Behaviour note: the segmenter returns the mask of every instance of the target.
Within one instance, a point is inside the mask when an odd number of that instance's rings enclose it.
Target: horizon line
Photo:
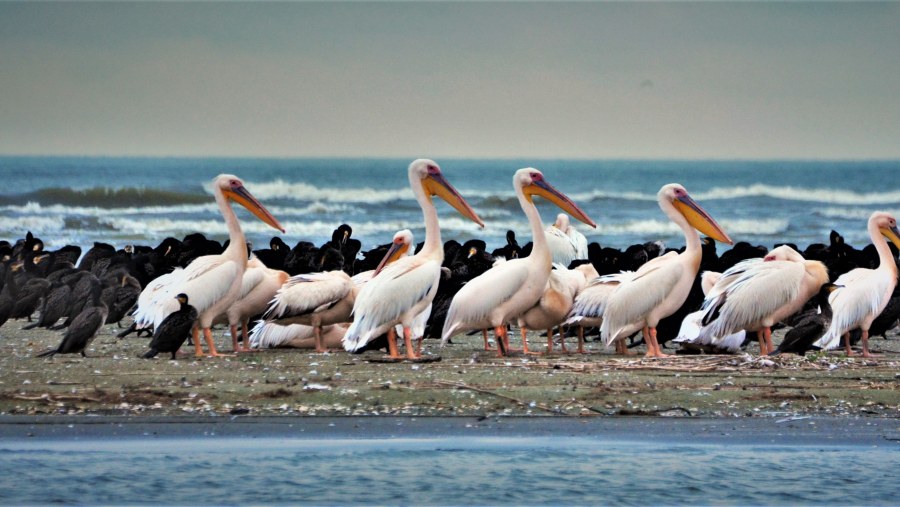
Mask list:
[[[57,158],[108,159],[184,159],[191,160],[210,159],[233,160],[414,160],[420,158],[432,158],[438,160],[466,160],[489,161],[517,160],[564,161],[657,162],[665,161],[670,162],[900,162],[900,155],[892,157],[804,157],[794,156],[772,157],[612,157],[586,156],[434,156],[430,157],[393,155],[364,156],[358,155],[239,155],[159,155],[137,154],[49,154],[27,153],[0,153],[0,158]]]

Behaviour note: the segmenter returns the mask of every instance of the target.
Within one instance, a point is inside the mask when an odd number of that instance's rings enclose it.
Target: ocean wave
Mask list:
[[[682,234],[677,225],[667,220],[644,219],[612,224],[606,223],[598,224],[597,235],[644,235],[651,239],[655,235],[678,236]],[[786,232],[789,227],[789,221],[785,219],[765,219],[759,220],[745,219],[720,220],[720,224],[727,233],[737,240],[742,235],[761,235],[765,236],[778,234]]]
[[[23,234],[28,231],[47,233],[55,233],[64,230],[66,226],[65,221],[62,217],[24,216],[19,217],[4,217],[0,229],[0,233],[13,234]]]
[[[859,220],[863,227],[873,212],[873,210],[869,209],[854,207],[828,207],[826,208],[820,208],[813,211],[814,215],[824,218],[833,218],[849,220]],[[896,217],[900,210],[885,209],[884,211],[891,213]]]
[[[810,202],[817,202],[844,205],[851,205],[896,204],[900,203],[900,191],[878,192],[863,193],[831,188],[812,188],[768,185],[764,184],[756,184],[747,186],[716,188],[694,195],[698,201],[755,197],[767,197],[793,201]]]
[[[181,204],[197,204],[209,202],[209,197],[201,193],[180,192],[160,189],[127,187],[123,188],[97,187],[81,189],[50,187],[23,194],[0,196],[0,204],[21,204],[32,202],[48,205],[57,204],[75,206],[88,206],[104,208],[131,208],[137,203],[145,203],[157,206],[163,206]]]
[[[406,199],[414,199],[412,190],[408,188],[398,189],[375,189],[370,187],[348,188],[321,188],[310,184],[299,182],[288,182],[281,179],[268,182],[261,182],[247,183],[247,187],[256,198],[263,202],[268,199],[284,199],[304,201],[326,201],[334,203],[380,203]]]
[[[119,215],[168,215],[212,213],[218,214],[218,209],[216,203],[164,206],[130,207],[109,209],[100,207],[84,206],[74,206],[59,204],[46,205],[35,202],[28,202],[28,204],[0,206],[0,212],[24,215],[45,215],[86,216],[95,217],[108,216],[112,213]],[[363,213],[362,209],[346,204],[337,204],[317,201],[301,207],[291,206],[266,206],[275,216],[292,216],[316,214],[332,214],[343,213],[352,214]]]

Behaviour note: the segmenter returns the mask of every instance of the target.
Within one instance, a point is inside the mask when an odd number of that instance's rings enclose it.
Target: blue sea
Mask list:
[[[88,246],[102,240],[120,247],[130,243],[154,245],[167,236],[179,237],[199,231],[221,241],[228,236],[207,185],[219,173],[234,173],[245,180],[247,188],[274,213],[287,230],[283,238],[290,246],[303,239],[320,245],[340,223],[349,223],[365,249],[389,242],[395,230],[410,228],[421,242],[424,232],[421,215],[407,182],[408,159],[273,159],[14,157],[0,157],[0,217],[0,239],[15,240],[30,231],[42,238],[50,249],[69,244]],[[516,231],[521,245],[530,240],[529,229],[511,188],[511,176],[518,168],[532,166],[542,170],[549,182],[572,198],[599,224],[595,231],[577,221],[574,225],[592,241],[619,249],[638,242],[662,240],[676,249],[684,244],[682,236],[660,211],[654,199],[660,186],[677,181],[723,226],[733,239],[771,247],[776,243],[791,242],[801,245],[828,241],[829,231],[838,230],[850,244],[861,247],[868,243],[866,220],[873,209],[900,212],[900,161],[626,161],[604,160],[456,160],[438,160],[448,180],[461,192],[487,224],[483,231],[447,206],[439,203],[443,240],[483,238],[491,249],[504,245],[506,230]],[[256,248],[263,248],[277,232],[239,209],[244,231]],[[560,210],[536,199],[545,224],[551,223]]]
[[[900,453],[891,441],[883,445],[735,443],[727,444],[675,439],[641,442],[636,435],[626,440],[586,436],[539,436],[364,438],[221,437],[210,435],[197,438],[157,437],[0,440],[0,503],[7,505],[32,504],[117,505],[137,504],[176,505],[612,505],[896,505],[899,491],[895,473],[900,465]]]

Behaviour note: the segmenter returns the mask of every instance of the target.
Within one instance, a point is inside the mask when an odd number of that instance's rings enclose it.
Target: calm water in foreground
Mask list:
[[[41,438],[0,440],[0,504],[53,503],[82,504],[455,504],[531,504],[729,504],[798,504],[869,505],[897,504],[900,493],[896,473],[900,468],[900,448],[885,440],[884,445],[798,445],[739,443],[639,442],[597,437],[547,436],[407,438],[243,438],[212,436],[207,438],[153,437],[58,439]]]

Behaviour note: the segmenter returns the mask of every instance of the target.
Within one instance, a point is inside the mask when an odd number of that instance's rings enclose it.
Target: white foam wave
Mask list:
[[[215,203],[205,204],[162,206],[133,207],[117,208],[113,209],[97,207],[71,206],[59,204],[45,205],[34,202],[29,202],[24,205],[12,205],[0,207],[0,211],[22,214],[33,214],[90,216],[94,217],[112,214],[123,215],[164,214],[214,212],[217,210]]]
[[[0,230],[14,234],[23,233],[29,231],[45,233],[55,233],[63,230],[65,226],[64,218],[60,217],[32,216],[10,217],[4,217]]]
[[[251,189],[253,195],[263,202],[267,199],[288,199],[306,201],[312,200],[336,203],[349,203],[353,202],[372,203],[379,203],[405,199],[413,199],[412,190],[408,188],[398,189],[375,189],[370,187],[352,188],[320,188],[306,183],[290,182],[279,179],[269,182],[247,183],[247,187]]]
[[[872,209],[867,209],[855,207],[828,207],[814,210],[815,215],[825,218],[833,218],[851,220],[858,220],[864,225],[872,213]],[[889,209],[882,210],[886,211],[896,216],[900,213],[900,209],[895,210]]]
[[[30,202],[24,205],[12,205],[0,207],[0,212],[28,215],[55,215],[101,217],[113,215],[120,216],[149,215],[168,215],[210,213],[218,214],[217,205],[213,202],[207,204],[160,206],[132,207],[111,209],[96,207],[72,206],[58,204],[50,205],[44,205],[34,202]],[[316,214],[361,213],[361,209],[342,203],[331,203],[316,201],[302,207],[286,206],[271,206],[267,207],[275,216],[292,216]]]
[[[863,193],[846,190],[823,188],[809,188],[760,184],[753,185],[736,187],[714,188],[706,192],[698,193],[693,196],[699,201],[753,197],[768,197],[794,201],[809,202],[817,202],[844,205],[877,204],[900,204],[900,191],[878,192]]]
[[[666,220],[643,219],[619,223],[604,223],[598,224],[596,235],[622,235],[626,234],[643,235],[650,237],[657,236],[678,236],[682,233],[676,224]],[[764,219],[760,220],[744,219],[720,220],[720,225],[734,238],[743,235],[773,235],[782,233],[788,230],[789,224],[788,219]]]

